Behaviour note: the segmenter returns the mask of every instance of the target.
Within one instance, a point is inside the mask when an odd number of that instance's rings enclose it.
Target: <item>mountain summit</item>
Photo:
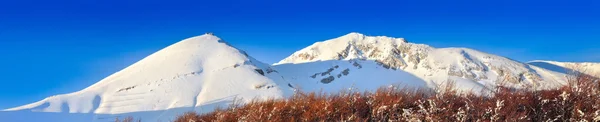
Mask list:
[[[353,59],[362,59],[385,58],[384,56],[394,52],[379,52],[381,48],[385,50],[395,48],[400,45],[407,43],[403,38],[396,38],[381,36],[366,36],[359,33],[353,32],[340,37],[321,42],[317,42],[312,45],[305,48],[280,61],[280,62],[276,64],[291,63],[300,63],[323,60],[330,60]],[[383,53],[380,55],[375,55],[375,54]]]

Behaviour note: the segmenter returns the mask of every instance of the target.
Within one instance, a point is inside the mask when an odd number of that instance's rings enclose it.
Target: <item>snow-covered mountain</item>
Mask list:
[[[275,72],[270,72],[270,66],[260,62],[249,56],[244,52],[232,47],[216,36],[206,34],[183,40],[165,48],[108,77],[80,91],[72,93],[52,96],[38,102],[6,110],[29,110],[37,112],[58,112],[81,113],[114,114],[147,111],[153,111],[185,108],[174,115],[193,110],[200,111],[210,111],[219,104],[222,108],[235,99],[242,100],[277,98],[281,98],[292,94],[292,88],[286,83],[282,82],[282,77]],[[143,120],[157,120],[162,119],[151,117]]]
[[[563,62],[551,61],[538,60],[534,61],[531,61],[527,63],[533,65],[540,67],[550,70],[567,74],[578,73],[582,73],[598,77],[600,77],[600,63],[584,62]]]
[[[479,91],[488,89],[499,84],[506,86],[517,88],[532,88],[539,89],[556,87],[565,83],[565,74],[558,72],[519,62],[503,57],[490,54],[466,48],[435,48],[427,45],[410,43],[402,38],[396,38],[381,36],[368,36],[358,33],[352,33],[339,37],[321,42],[317,42],[297,52],[275,64],[276,68],[284,65],[325,61],[332,62],[357,62],[357,65],[372,64],[377,64],[386,70],[366,71],[362,74],[357,73],[351,74],[360,77],[366,76],[381,77],[391,77],[390,74],[384,74],[380,72],[394,71],[401,72],[400,74],[408,73],[413,75],[428,83],[428,87],[434,87],[445,84],[449,81],[454,82],[458,89],[466,91]],[[320,71],[327,71],[327,67],[323,67]],[[371,82],[377,78],[370,80],[361,82]],[[309,67],[297,65],[298,68]],[[348,82],[346,81],[339,81],[333,80],[333,82]],[[394,80],[404,80],[406,79],[400,78]]]
[[[37,102],[9,109],[7,111],[61,112],[78,113],[90,113],[85,115],[93,120],[110,121],[117,117],[132,116],[147,121],[171,121],[175,116],[187,111],[208,112],[219,106],[223,107],[235,101],[247,102],[253,99],[271,99],[284,98],[291,95],[297,90],[308,92],[335,92],[348,88],[355,88],[363,90],[373,90],[385,86],[394,85],[410,88],[438,88],[452,81],[458,90],[480,93],[498,85],[521,88],[543,89],[556,87],[565,84],[567,73],[556,68],[574,64],[548,61],[538,61],[523,63],[503,57],[465,48],[435,48],[427,45],[410,43],[402,38],[379,36],[368,36],[358,33],[351,33],[340,37],[316,43],[294,53],[290,56],[273,65],[269,65],[256,60],[244,52],[229,45],[221,39],[211,34],[207,34],[186,39],[169,46],[102,80],[80,91],[72,93],[52,96]],[[594,71],[600,70],[600,64],[584,63],[576,65],[584,65]],[[32,118],[18,118],[22,120],[27,120]]]

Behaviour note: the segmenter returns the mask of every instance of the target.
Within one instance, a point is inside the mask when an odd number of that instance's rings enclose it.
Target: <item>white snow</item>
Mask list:
[[[292,94],[292,89],[282,82],[281,77],[275,73],[261,75],[255,69],[265,70],[270,67],[248,56],[243,52],[228,45],[216,36],[208,35],[202,35],[195,37],[189,38],[169,46],[106,78],[89,87],[77,92],[49,97],[41,101],[7,110],[29,110],[39,112],[58,112],[81,113],[114,114],[148,111],[156,111],[185,108],[186,111],[196,110],[207,106],[212,108],[216,102],[225,107],[234,99],[246,101],[253,99],[281,98]],[[167,119],[173,116],[167,116],[163,118],[150,118],[150,121],[161,119]],[[266,87],[256,87],[261,85]]]
[[[129,116],[147,121],[172,121],[174,117],[188,111],[209,112],[219,106],[225,107],[236,99],[243,103],[253,100],[287,98],[297,90],[308,92],[336,92],[349,88],[355,88],[361,90],[374,90],[383,86],[396,85],[402,87],[424,89],[442,87],[449,82],[455,83],[455,88],[463,91],[480,93],[498,85],[520,88],[547,89],[557,87],[565,83],[567,73],[559,70],[575,63],[569,63],[546,61],[534,61],[527,64],[502,57],[466,48],[435,48],[427,45],[410,43],[402,38],[379,36],[368,36],[358,33],[351,33],[340,37],[316,43],[294,53],[290,56],[273,65],[268,65],[254,59],[244,52],[233,47],[212,34],[207,34],[186,39],[169,46],[102,80],[80,91],[66,94],[52,96],[37,102],[13,108],[0,112],[0,117],[15,121],[113,121],[116,116],[121,118]],[[600,63],[576,63],[586,67],[587,71],[600,72]],[[29,114],[25,116],[18,115]]]
[[[600,77],[600,63],[584,62],[562,62],[552,61],[538,60],[534,60],[536,61],[531,61],[527,63],[533,65],[540,67],[557,72],[565,73],[567,74],[576,72],[583,73],[595,76]]]
[[[385,86],[392,85],[414,89],[419,89],[428,88],[427,86],[432,84],[404,71],[387,69],[372,61],[354,60],[331,60],[329,61],[322,61],[294,64],[287,64],[275,65],[274,68],[290,82],[300,90],[310,92],[317,91],[321,91],[329,93],[336,93],[349,88],[354,88],[359,91],[368,90],[373,90]],[[332,79],[331,81],[323,82],[323,79]]]
[[[359,60],[374,61],[384,63],[420,78],[423,81],[431,81],[434,85],[428,87],[434,87],[452,82],[455,83],[456,88],[463,91],[482,91],[501,84],[511,87],[520,88],[530,88],[541,89],[554,88],[563,84],[566,79],[563,78],[564,74],[556,73],[537,73],[540,72],[549,72],[545,69],[539,68],[503,57],[485,53],[466,48],[435,48],[427,45],[410,43],[401,38],[388,37],[382,36],[368,36],[357,33],[351,33],[340,37],[315,43],[297,52],[275,64],[275,66],[279,65],[294,64],[310,62],[338,60]],[[390,77],[387,75],[379,75],[376,77]],[[367,73],[360,76],[371,75],[371,73]]]

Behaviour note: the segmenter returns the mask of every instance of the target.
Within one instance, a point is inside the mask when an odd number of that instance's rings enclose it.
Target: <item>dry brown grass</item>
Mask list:
[[[600,121],[600,85],[597,78],[586,75],[578,75],[570,79],[570,83],[558,89],[537,91],[525,90],[517,90],[501,87],[497,88],[496,92],[491,96],[480,96],[469,94],[458,94],[454,91],[446,89],[443,93],[436,94],[426,91],[419,91],[395,88],[382,88],[374,92],[344,91],[338,94],[329,95],[322,93],[298,93],[289,99],[279,100],[271,100],[259,102],[253,102],[243,105],[237,105],[224,109],[218,109],[213,112],[200,115],[193,113],[187,113],[177,118],[175,122],[186,122],[193,121],[197,122],[210,121],[327,121],[461,121],[581,121]]]

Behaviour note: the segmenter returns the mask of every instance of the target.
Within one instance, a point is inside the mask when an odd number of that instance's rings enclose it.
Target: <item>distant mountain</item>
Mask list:
[[[478,91],[485,90],[500,84],[511,87],[518,88],[533,88],[538,89],[553,88],[565,84],[565,73],[558,72],[519,62],[503,57],[490,54],[467,48],[435,48],[427,45],[410,43],[402,38],[396,38],[381,36],[368,36],[358,33],[351,33],[340,37],[316,43],[292,54],[292,55],[280,61],[275,66],[281,65],[327,61],[345,61],[366,62],[370,64],[377,64],[386,69],[394,71],[407,72],[421,79],[422,81],[429,82],[429,87],[434,87],[445,84],[449,81],[455,82],[458,89],[469,91]],[[362,74],[354,73],[358,77],[364,76],[387,77],[390,75],[376,75],[379,71],[368,71],[369,73]],[[325,71],[330,67],[323,67],[320,71]],[[331,82],[347,82],[334,80]]]
[[[528,62],[528,64],[533,65],[540,67],[557,72],[563,73],[566,74],[578,73],[582,73],[598,77],[600,77],[600,63],[584,62],[561,62],[553,61],[535,60],[537,61],[532,61]]]
[[[462,91],[480,94],[498,85],[516,88],[545,89],[554,88],[565,84],[568,73],[561,69],[575,63],[566,63],[546,61],[537,61],[525,63],[467,48],[435,48],[427,45],[410,43],[402,38],[379,36],[368,36],[358,33],[351,33],[346,35],[314,44],[294,53],[290,56],[273,65],[265,64],[253,58],[243,51],[229,45],[221,39],[211,34],[207,34],[186,39],[165,48],[110,76],[83,90],[67,94],[52,96],[37,102],[6,110],[5,111],[90,113],[85,115],[99,121],[112,120],[116,117],[132,116],[147,121],[171,121],[174,116],[187,111],[197,111],[201,113],[212,111],[218,106],[224,107],[235,102],[244,103],[254,100],[275,99],[288,97],[298,90],[306,92],[337,92],[344,89],[353,88],[364,90],[372,90],[393,85],[409,88],[434,89],[449,83],[455,83],[454,87]],[[589,68],[585,71],[599,71],[600,67],[596,62],[576,64]],[[32,118],[17,118],[25,121]]]

